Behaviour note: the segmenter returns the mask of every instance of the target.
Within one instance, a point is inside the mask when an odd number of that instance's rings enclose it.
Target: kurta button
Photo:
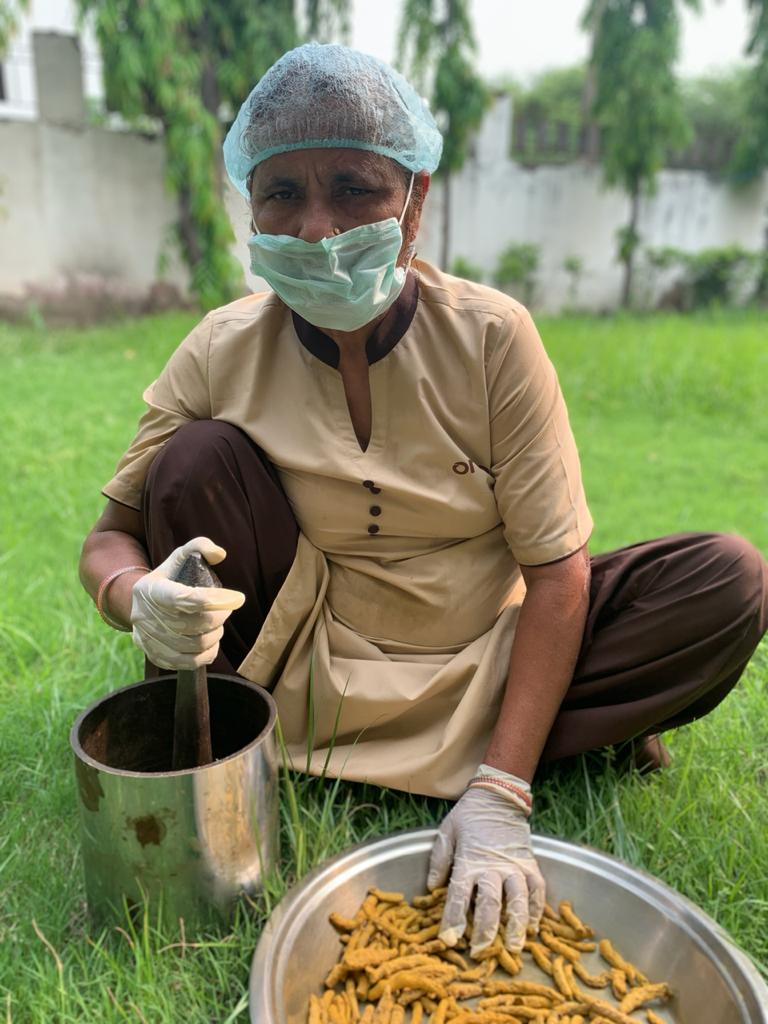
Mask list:
[[[381,513],[381,507],[377,505],[370,506],[369,513],[373,516],[379,516]]]
[[[370,524],[368,527],[368,532],[373,535],[379,533],[380,527],[376,524]]]
[[[365,480],[361,483],[365,488],[372,489],[374,486],[374,482],[371,480]]]

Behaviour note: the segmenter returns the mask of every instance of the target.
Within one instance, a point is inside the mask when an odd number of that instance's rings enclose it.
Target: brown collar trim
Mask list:
[[[385,357],[401,339],[408,329],[416,312],[419,293],[417,276],[415,272],[409,270],[404,287],[396,300],[366,342],[366,352],[369,365],[373,364]],[[300,342],[314,356],[337,370],[339,362],[339,350],[337,344],[320,329],[311,324],[292,311],[293,325]]]

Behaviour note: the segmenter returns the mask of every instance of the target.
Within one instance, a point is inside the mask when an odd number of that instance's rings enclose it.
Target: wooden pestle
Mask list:
[[[208,764],[213,762],[206,666],[196,669],[178,671],[175,702],[172,765],[173,771],[188,769]],[[201,554],[193,553],[187,557],[173,579],[190,587],[220,587],[221,583]]]

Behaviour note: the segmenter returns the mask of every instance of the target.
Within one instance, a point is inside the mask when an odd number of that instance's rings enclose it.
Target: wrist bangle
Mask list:
[[[118,569],[104,578],[99,585],[96,596],[95,602],[98,613],[104,622],[108,624],[111,628],[124,632],[132,632],[131,628],[123,625],[112,619],[104,610],[103,604],[106,593],[111,584],[120,576],[126,573],[134,571],[150,572],[149,567],[142,565],[133,565]]]

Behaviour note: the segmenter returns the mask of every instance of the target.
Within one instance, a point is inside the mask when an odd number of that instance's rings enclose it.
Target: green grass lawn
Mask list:
[[[128,638],[103,627],[76,579],[80,544],[103,504],[98,491],[131,438],[141,407],[141,392],[195,320],[188,313],[167,315],[74,332],[0,326],[3,391],[0,510],[0,747],[2,751],[0,855],[0,1003],[6,1024],[66,1022],[246,1022],[249,962],[270,902],[315,863],[356,841],[414,825],[438,822],[444,804],[360,786],[299,779],[297,810],[283,805],[284,863],[268,897],[242,915],[231,932],[185,948],[152,929],[89,935],[85,921],[74,786],[68,732],[75,715],[92,700],[141,676],[140,658]],[[595,553],[665,533],[694,529],[740,532],[768,554],[768,418],[764,393],[768,375],[768,328],[761,314],[744,312],[681,317],[540,320],[542,334],[559,371],[582,456],[586,488],[596,526],[590,549]],[[768,973],[768,696],[768,644],[762,644],[735,693],[708,718],[669,737],[674,765],[658,779],[617,778],[608,759],[583,758],[536,786],[535,830],[593,844],[659,876],[712,914]]]

